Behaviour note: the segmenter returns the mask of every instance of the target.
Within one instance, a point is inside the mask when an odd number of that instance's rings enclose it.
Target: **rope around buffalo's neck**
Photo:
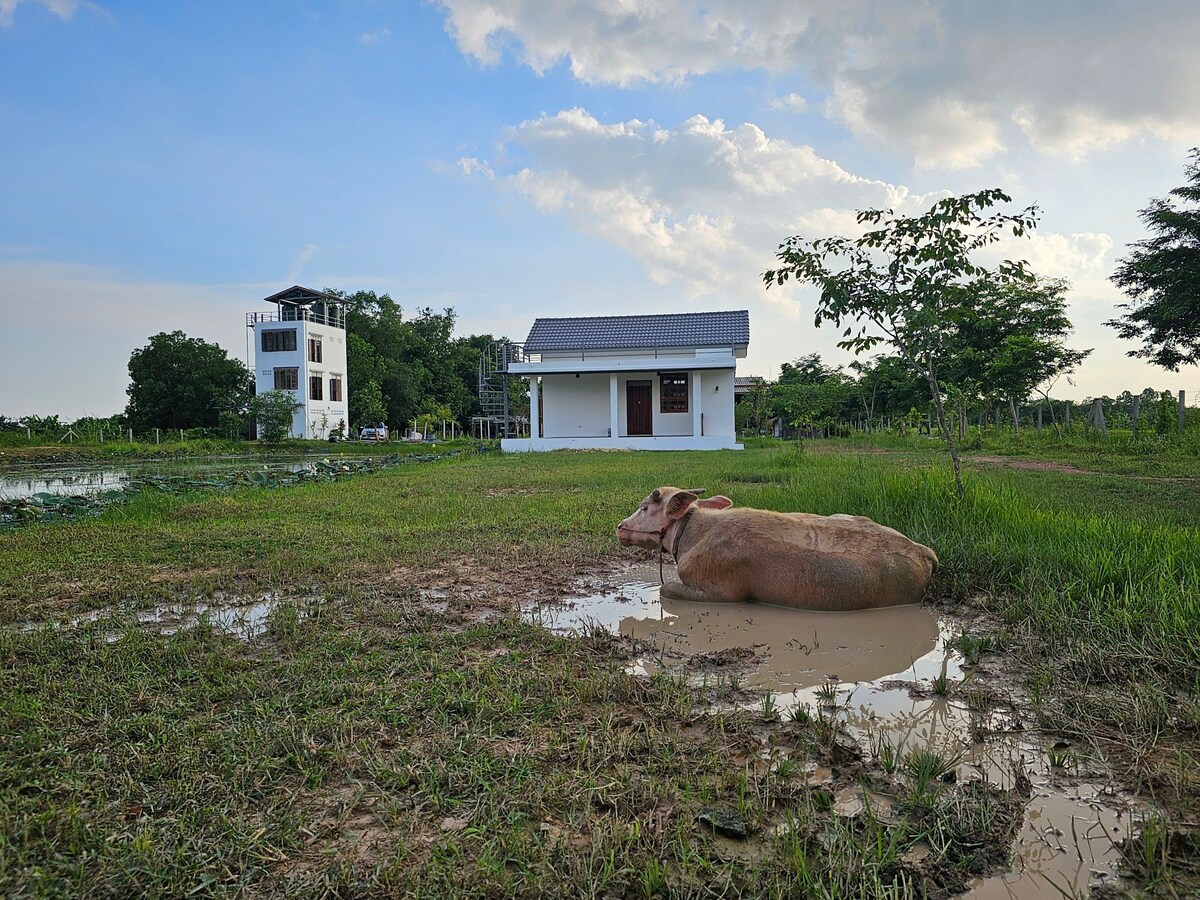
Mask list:
[[[678,548],[687,524],[695,509],[693,504],[687,511],[679,522],[679,528],[676,534],[670,553],[675,563],[678,564]],[[660,585],[665,584],[663,572],[663,559],[665,550],[663,542],[667,532],[675,523],[672,522],[660,532],[659,562]]]

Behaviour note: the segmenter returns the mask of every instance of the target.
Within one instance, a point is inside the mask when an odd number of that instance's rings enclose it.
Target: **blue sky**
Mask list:
[[[290,283],[388,292],[407,309],[454,307],[462,330],[523,337],[534,316],[750,308],[753,340],[744,372],[772,376],[780,363],[814,350],[843,363],[834,332],[811,327],[812,296],[803,289],[764,292],[757,278],[787,234],[849,231],[855,208],[885,205],[916,212],[944,193],[998,186],[1045,211],[1036,239],[1015,250],[1041,272],[1071,278],[1076,344],[1096,350],[1064,397],[1155,387],[1200,389],[1200,372],[1166,373],[1125,357],[1127,346],[1102,324],[1122,297],[1106,280],[1126,243],[1142,236],[1135,211],[1180,182],[1187,149],[1200,142],[1200,14],[1186,3],[1034,2],[811,2],[506,0],[147,3],[69,0],[0,0],[0,413],[108,414],[123,408],[127,356],[156,331],[180,328],[244,356],[244,314]]]

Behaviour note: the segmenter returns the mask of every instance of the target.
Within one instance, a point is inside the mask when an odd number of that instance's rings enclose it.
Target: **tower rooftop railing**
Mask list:
[[[293,307],[270,312],[251,312],[246,314],[246,325],[251,328],[260,323],[281,323],[301,321],[311,322],[337,328],[345,329],[345,314],[337,309],[331,309],[324,311],[310,309],[302,307]]]

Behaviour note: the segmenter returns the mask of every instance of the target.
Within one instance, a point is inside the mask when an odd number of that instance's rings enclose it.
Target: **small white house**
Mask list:
[[[524,344],[514,346],[514,361],[508,363],[508,373],[530,379],[530,438],[503,439],[504,451],[531,451],[565,449],[742,449],[736,441],[734,414],[736,360],[746,356],[749,338],[748,311],[734,311],[568,318],[537,318]]]
[[[253,330],[256,393],[277,390],[289,391],[303,404],[293,418],[292,437],[322,440],[343,421],[349,426],[348,411],[347,353],[344,307],[338,297],[296,285],[264,299],[276,306],[273,312],[247,313],[247,326]]]

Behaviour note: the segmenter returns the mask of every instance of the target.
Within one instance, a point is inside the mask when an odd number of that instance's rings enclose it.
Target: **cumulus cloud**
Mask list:
[[[760,273],[771,265],[776,246],[790,234],[856,231],[855,209],[881,206],[910,212],[927,205],[928,198],[912,196],[906,188],[856,176],[809,147],[770,137],[750,122],[733,127],[697,114],[674,129],[638,119],[605,124],[584,109],[575,108],[529,120],[507,130],[501,152],[520,161],[506,169],[470,157],[458,162],[465,174],[481,174],[526,198],[538,210],[566,217],[575,228],[612,244],[639,261],[654,283],[682,285],[691,296],[716,295],[756,304],[764,301]],[[771,291],[765,299],[793,313],[797,307],[792,291]]]
[[[1093,149],[1144,136],[1200,141],[1200,56],[1192,51],[1200,40],[1200,10],[1192,0],[1153,0],[1148,5],[1109,0],[1066,0],[1053,4],[1024,0],[995,4],[946,0],[898,0],[894,2],[803,0],[748,4],[735,0],[627,0],[596,3],[591,0],[441,0],[448,30],[462,52],[490,65],[510,55],[540,73],[564,62],[578,81],[618,85],[679,82],[691,76],[738,69],[758,69],[772,73],[801,72],[827,92],[820,108],[862,138],[908,151],[921,166],[976,166],[1022,138],[1043,152],[1075,158]]]
[[[774,98],[770,102],[771,108],[778,110],[783,110],[801,114],[807,112],[810,107],[808,100],[803,95],[793,92],[781,97]]]

